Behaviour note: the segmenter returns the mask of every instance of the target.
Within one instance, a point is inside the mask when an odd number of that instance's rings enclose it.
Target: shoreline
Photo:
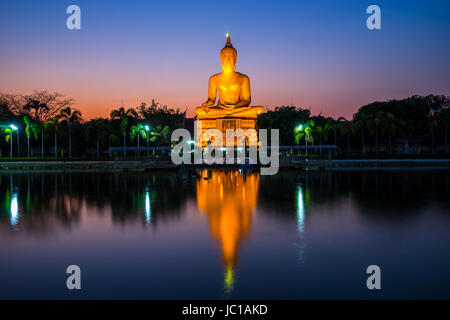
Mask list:
[[[260,165],[239,164],[225,165],[209,165],[205,164],[195,165],[175,165],[169,161],[152,162],[140,160],[104,161],[58,161],[54,160],[52,161],[4,161],[0,162],[0,173],[25,171],[24,172],[109,172],[132,172],[155,171],[175,171],[186,168],[190,169],[205,168],[214,168],[218,169],[235,168],[245,169],[252,168],[259,168]],[[330,170],[375,170],[382,169],[386,170],[407,169],[425,170],[434,169],[450,169],[450,159],[446,158],[438,159],[400,159],[396,158],[390,159],[382,158],[384,159],[338,159],[322,160],[314,159],[290,161],[280,161],[280,169],[311,171]]]

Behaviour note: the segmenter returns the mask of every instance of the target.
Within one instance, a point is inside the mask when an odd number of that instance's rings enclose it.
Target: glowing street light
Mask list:
[[[17,126],[13,124],[10,124],[9,126],[11,130],[15,131],[17,136],[17,156],[20,157],[20,152],[19,135],[19,131]],[[11,134],[11,151],[10,158],[12,158],[12,146],[13,142],[12,141],[12,132]]]
[[[295,126],[295,131],[296,135],[304,129],[304,125],[303,124],[299,124],[296,128]],[[297,145],[301,144],[300,143],[300,139],[296,139],[299,140],[297,141]],[[300,154],[300,150],[298,150],[298,154]]]

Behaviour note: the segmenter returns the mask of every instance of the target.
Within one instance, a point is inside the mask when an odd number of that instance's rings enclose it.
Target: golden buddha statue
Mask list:
[[[202,104],[202,106],[194,109],[198,119],[215,119],[227,117],[247,118],[256,119],[257,115],[264,112],[264,108],[260,106],[250,106],[251,99],[250,86],[250,82],[248,76],[235,71],[237,58],[237,52],[231,43],[229,34],[227,34],[227,40],[225,46],[220,53],[220,57],[223,71],[210,77],[209,81],[208,96],[208,100]],[[217,105],[213,106],[216,101],[216,94],[218,90],[219,96]]]

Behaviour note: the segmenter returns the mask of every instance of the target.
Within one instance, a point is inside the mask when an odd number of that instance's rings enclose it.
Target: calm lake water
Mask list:
[[[258,172],[207,170],[191,175],[140,173],[0,174],[0,298],[41,298],[211,299],[242,298],[246,299],[445,298],[450,299],[450,170],[408,170],[344,171],[312,173],[282,172],[275,176],[260,176]],[[66,289],[66,267],[73,264],[80,265],[82,274],[82,291]],[[366,287],[366,267],[372,264],[381,266],[381,291],[369,291]]]

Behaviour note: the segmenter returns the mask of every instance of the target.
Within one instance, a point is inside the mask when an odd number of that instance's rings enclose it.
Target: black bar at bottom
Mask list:
[[[308,301],[254,300],[234,300],[229,301],[215,300],[176,300],[172,301],[162,300],[139,300],[135,301],[99,300],[86,301],[72,300],[38,301],[34,300],[16,301],[0,301],[1,310],[8,310],[18,315],[28,314],[32,316],[56,316],[60,319],[76,316],[84,317],[97,315],[103,318],[108,315],[130,319],[138,318],[143,319],[304,319],[314,315],[318,317],[329,316],[356,316],[360,319],[377,316],[383,317],[395,310],[403,315],[426,312],[426,314],[444,312],[450,307],[450,300],[436,301],[413,300],[409,301],[403,300],[372,300],[338,301],[334,300],[324,301],[306,300]]]

